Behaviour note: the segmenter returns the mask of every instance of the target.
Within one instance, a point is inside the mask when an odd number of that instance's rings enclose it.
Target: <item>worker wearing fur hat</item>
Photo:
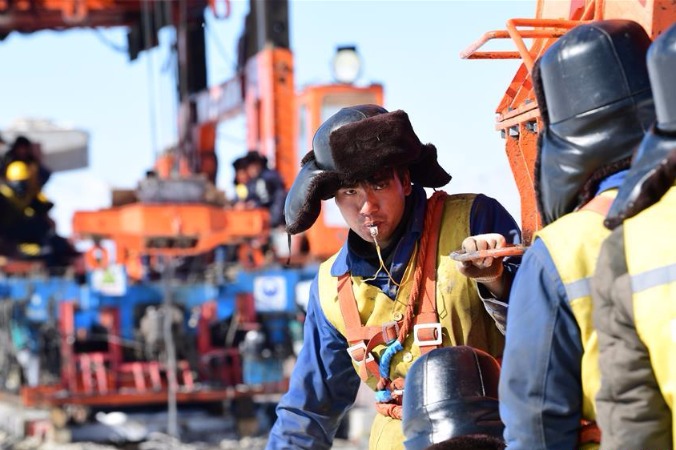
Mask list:
[[[647,63],[655,104],[657,120],[640,144],[630,170],[604,223],[614,230],[602,246],[593,282],[594,320],[599,336],[599,363],[602,381],[597,398],[598,421],[603,435],[601,449],[633,448],[650,449],[673,448],[676,441],[676,318],[676,279],[674,269],[676,261],[676,241],[672,238],[676,219],[676,92],[673,81],[676,70],[676,23],[654,40],[648,53]]]
[[[601,437],[597,426],[594,400],[600,384],[597,337],[592,321],[592,301],[590,283],[602,243],[610,232],[603,226],[604,218],[627,172],[633,152],[654,120],[654,107],[645,61],[650,39],[639,23],[626,20],[608,20],[579,25],[568,32],[550,47],[534,65],[533,83],[543,124],[538,140],[535,176],[535,189],[541,216],[545,227],[536,233],[533,244],[525,254],[510,296],[510,308],[500,385],[500,413],[505,425],[505,436],[509,450],[597,448]],[[615,448],[646,448],[622,445]]]
[[[322,264],[312,285],[304,331],[304,342],[292,375],[289,389],[276,408],[278,417],[268,441],[268,449],[286,448],[329,449],[342,418],[354,403],[361,380],[374,390],[378,413],[373,423],[369,444],[372,449],[403,449],[401,405],[404,376],[417,357],[439,347],[470,345],[499,358],[502,353],[506,302],[519,258],[486,258],[469,263],[455,263],[448,254],[463,247],[467,251],[498,248],[520,241],[520,232],[514,220],[496,200],[479,194],[448,195],[440,190],[428,198],[424,188],[441,188],[452,178],[438,163],[436,148],[419,140],[405,111],[390,112],[376,105],[360,105],[342,109],[321,125],[313,139],[313,149],[303,159],[301,169],[287,197],[285,209],[287,231],[294,235],[310,228],[320,213],[321,201],[333,197],[350,230],[344,247]]]

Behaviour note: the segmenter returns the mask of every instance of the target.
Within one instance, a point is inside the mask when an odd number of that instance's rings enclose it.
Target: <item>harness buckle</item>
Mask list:
[[[365,343],[362,341],[358,343],[347,348],[347,352],[350,356],[353,362],[359,364],[363,362],[367,363],[375,360],[371,352],[367,353],[367,348]]]
[[[440,323],[424,323],[414,325],[413,333],[414,337],[414,344],[419,347],[426,346],[434,346],[442,344],[442,329]],[[432,334],[433,337],[427,339],[419,337],[419,332],[422,330],[433,330],[436,332]]]
[[[398,337],[399,333],[399,323],[395,321],[390,321],[392,322],[387,322],[382,325],[382,332],[383,342],[388,345],[395,341]],[[394,329],[394,336],[390,336],[388,332]]]

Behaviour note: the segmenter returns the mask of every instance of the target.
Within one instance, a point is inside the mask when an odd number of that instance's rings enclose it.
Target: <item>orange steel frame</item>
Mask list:
[[[255,150],[268,157],[271,164],[280,174],[287,188],[291,186],[297,172],[297,162],[295,158],[294,131],[294,100],[295,96],[293,55],[289,49],[279,48],[268,48],[261,51],[247,62],[245,80],[246,84],[244,101],[247,124],[247,149]]]
[[[555,40],[573,27],[586,21],[608,19],[629,19],[639,22],[653,39],[676,20],[676,5],[670,0],[538,0],[535,19],[508,19],[504,30],[489,31],[460,54],[463,59],[522,59],[523,63],[518,69],[496,110],[496,129],[502,132],[506,141],[505,149],[521,200],[521,217],[524,243],[529,244],[535,231],[541,228],[541,221],[537,210],[534,186],[534,169],[536,154],[537,131],[541,126],[540,115],[532,86],[531,73],[534,63]],[[517,51],[478,51],[490,40],[512,38]],[[530,48],[523,39],[531,39]]]
[[[191,204],[147,204],[135,203],[128,205],[95,211],[76,212],[73,219],[73,231],[81,235],[104,236],[112,236],[118,247],[118,256],[121,250],[150,255],[161,254],[169,256],[184,256],[201,254],[213,249],[221,244],[244,238],[264,236],[268,231],[268,214],[263,210],[227,210],[219,206]],[[152,243],[164,239],[178,243],[172,246],[161,247]],[[191,240],[195,243],[189,246],[179,244]]]

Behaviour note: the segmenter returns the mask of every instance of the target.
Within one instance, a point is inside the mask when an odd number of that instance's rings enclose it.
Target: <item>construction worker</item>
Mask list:
[[[499,364],[495,358],[480,350],[465,345],[438,349],[420,357],[411,367],[405,380],[402,423],[406,439],[405,444],[406,450],[445,449],[501,450],[505,448],[503,437],[504,425],[499,417],[498,396]]]
[[[640,145],[637,155],[605,222],[613,231],[603,244],[593,282],[594,322],[598,330],[602,383],[597,397],[598,421],[603,434],[601,449],[674,449],[676,433],[676,418],[674,414],[676,386],[676,278],[673,273],[676,260],[676,243],[672,237],[676,219],[676,96],[673,77],[676,72],[676,24],[655,39],[648,53],[648,68],[655,101],[657,120]]]
[[[247,202],[256,207],[264,207],[270,210],[270,226],[273,228],[284,225],[284,206],[286,195],[286,190],[280,175],[278,172],[268,167],[268,162],[267,158],[256,151],[249,151],[245,157],[245,165],[248,177],[246,184],[247,192]]]
[[[643,28],[631,20],[609,20],[580,25],[572,29],[551,46],[537,62],[533,70],[534,87],[543,123],[537,146],[535,190],[541,217],[545,227],[536,234],[532,246],[527,250],[510,295],[510,307],[500,385],[500,413],[506,427],[505,436],[508,449],[565,449],[594,447],[599,440],[594,400],[600,381],[596,334],[592,322],[592,302],[589,284],[602,242],[609,232],[603,225],[604,218],[630,163],[632,152],[654,120],[654,106],[644,60],[650,40]]]
[[[36,196],[51,176],[51,171],[44,166],[40,160],[40,154],[37,145],[24,136],[17,136],[7,153],[3,156],[2,167],[5,176],[7,176],[7,170],[12,163],[17,161],[25,163],[29,171],[28,192],[30,196]]]
[[[244,208],[249,197],[249,192],[247,186],[247,184],[250,178],[248,174],[246,157],[240,157],[235,160],[232,165],[235,172],[234,179],[234,206],[237,208]]]
[[[4,179],[0,184],[0,207],[2,211],[2,233],[7,239],[19,242],[40,242],[51,229],[53,225],[47,214],[54,205],[39,191],[35,196],[31,191],[31,171],[28,165],[22,161],[14,161],[7,166]]]
[[[286,230],[293,235],[311,228],[320,211],[321,201],[333,197],[350,230],[346,242],[337,254],[322,263],[312,284],[304,330],[304,342],[291,377],[289,390],[277,405],[277,420],[271,431],[268,448],[329,449],[342,418],[353,404],[362,379],[375,392],[378,413],[372,426],[369,446],[373,449],[403,449],[400,388],[410,365],[422,354],[442,346],[471,345],[499,358],[505,341],[498,327],[504,323],[507,297],[518,261],[499,258],[487,258],[466,264],[453,262],[448,255],[462,247],[466,252],[507,246],[505,235],[518,242],[521,234],[515,221],[496,200],[476,194],[450,195],[438,191],[428,199],[424,187],[441,188],[452,178],[438,163],[435,146],[421,143],[404,111],[390,112],[376,105],[360,105],[341,109],[321,125],[313,139],[313,149],[303,158],[302,168],[290,190],[285,204]]]

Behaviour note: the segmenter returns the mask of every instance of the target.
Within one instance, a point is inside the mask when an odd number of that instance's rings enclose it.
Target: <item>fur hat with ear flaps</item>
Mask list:
[[[413,129],[407,114],[400,110],[390,112],[377,105],[360,105],[344,108],[332,116],[319,127],[313,139],[313,148],[301,161],[301,169],[286,198],[285,209],[286,229],[291,235],[303,232],[312,226],[320,213],[321,201],[333,197],[344,181],[365,180],[384,168],[409,167],[412,182],[425,187],[439,188],[448,183],[452,177],[438,164],[436,148],[431,144],[422,144]]]

